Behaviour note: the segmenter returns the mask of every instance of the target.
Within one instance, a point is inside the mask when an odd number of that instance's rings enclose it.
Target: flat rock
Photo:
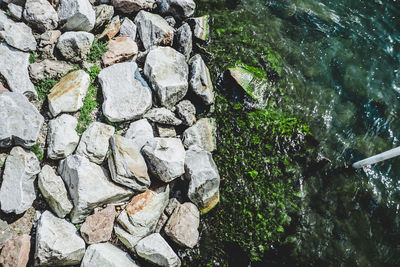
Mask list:
[[[78,145],[79,141],[79,137],[75,129],[78,123],[77,118],[67,114],[63,114],[58,117],[49,121],[48,126],[47,143],[48,145],[47,154],[49,158],[55,160],[64,158],[72,154],[75,150]]]
[[[62,29],[66,31],[83,31],[90,32],[94,27],[96,18],[95,13],[92,6],[88,0],[59,0],[58,15],[60,22],[63,26],[62,25]]]
[[[104,69],[99,74],[98,79],[102,89],[104,100],[102,108],[104,114],[111,122],[115,122],[136,119],[142,116],[147,110],[151,108],[152,102],[152,94],[150,89],[140,76],[136,63],[130,62],[125,62],[123,63],[118,63]]]
[[[156,126],[158,134],[158,137],[175,137],[177,136],[176,131],[174,126],[167,125],[163,124],[157,124]]]
[[[2,118],[0,121],[0,147],[9,147],[15,145],[20,145],[27,148],[31,147],[35,144],[42,126],[44,119],[35,106],[30,103],[22,94],[11,92],[4,92],[0,94],[0,118]]]
[[[162,15],[170,15],[174,17],[175,19],[179,20],[183,20],[192,16],[194,13],[196,6],[195,2],[192,0],[158,0],[157,4]]]
[[[150,141],[142,148],[142,152],[148,164],[148,167],[151,173],[160,180],[167,183],[181,176],[184,172],[184,165],[185,151],[181,141],[179,138],[155,138]]]
[[[38,62],[33,63],[29,65],[29,71],[31,79],[37,82],[38,82],[44,79],[58,79],[67,74],[69,71],[73,69],[73,65],[63,61],[53,60],[49,59],[45,59],[45,60]]]
[[[85,221],[82,225],[80,229],[81,234],[83,238],[87,244],[93,244],[102,242],[106,242],[111,239],[111,236],[113,229],[115,217],[117,216],[117,212],[115,210],[115,206],[109,205],[100,211],[96,211],[93,215],[88,216]]]
[[[163,108],[153,108],[147,112],[143,117],[151,121],[158,123],[177,126],[181,124],[183,122],[175,116],[171,111],[167,109],[162,107]]]
[[[94,29],[98,29],[106,25],[110,22],[113,17],[114,13],[114,7],[109,5],[102,4],[94,7],[96,17]]]
[[[17,20],[21,20],[22,18],[23,13],[24,9],[23,7],[12,3],[9,3],[7,6],[7,7],[10,12],[11,17],[15,18]]]
[[[167,45],[172,45],[174,37],[174,28],[172,27],[159,15],[147,12],[142,10],[137,15],[134,21],[137,27],[138,32],[142,42],[145,49],[149,49],[152,46],[162,45],[166,46]]]
[[[72,155],[61,162],[59,168],[59,172],[67,186],[74,205],[71,215],[71,222],[76,223],[83,222],[88,215],[97,207],[107,204],[117,203],[129,199],[133,193],[132,191],[118,186],[111,182],[108,173],[103,168],[83,157],[78,155]]]
[[[25,5],[25,9],[23,14],[24,18],[31,27],[36,29],[40,32],[44,32],[50,30],[56,29],[58,25],[58,17],[57,13],[48,0],[27,0]]]
[[[111,0],[112,3],[115,8],[124,13],[131,14],[129,13],[140,11],[138,10],[146,9],[150,10],[154,8],[156,5],[156,0]]]
[[[24,234],[8,240],[7,240],[4,245],[1,252],[0,259],[0,264],[4,267],[25,267],[27,264],[29,259],[30,245],[31,245],[30,241],[31,237],[26,234]]]
[[[192,126],[196,121],[196,109],[194,105],[188,100],[183,100],[176,105],[176,111],[178,116],[182,121],[183,124],[187,126]]]
[[[209,38],[210,32],[209,19],[209,15],[204,15],[204,16],[193,18],[188,19],[188,22],[192,29],[194,37],[198,39],[198,40],[205,41]]]
[[[94,35],[90,33],[82,31],[76,32],[66,32],[61,35],[56,45],[57,48],[60,52],[63,57],[68,60],[74,62],[79,62],[86,59],[87,56],[90,52],[91,46],[94,40]]]
[[[53,169],[48,165],[44,165],[38,177],[38,186],[43,196],[49,205],[52,210],[58,217],[63,218],[70,213],[73,207],[68,197],[68,194],[63,181],[61,177],[57,175]]]
[[[134,140],[134,141],[139,149],[141,149],[146,143],[154,138],[154,135],[152,127],[148,121],[147,119],[140,119],[142,120],[138,120],[131,123],[125,135],[125,137]]]
[[[189,89],[202,100],[205,105],[209,105],[214,103],[214,91],[209,71],[201,56],[198,54],[190,59],[189,64],[190,73],[189,78]]]
[[[183,134],[183,143],[186,148],[188,148],[193,145],[197,145],[206,150],[211,152],[216,150],[216,124],[214,118],[203,118],[199,120],[198,119],[197,123],[185,130]]]
[[[144,73],[150,82],[152,87],[155,91],[160,101],[161,105],[167,108],[171,108],[185,96],[188,90],[188,66],[185,60],[185,56],[170,47],[158,47],[151,50],[148,54],[145,62]]]
[[[138,267],[134,261],[129,255],[129,254],[125,252],[113,245],[109,243],[102,243],[90,245],[87,249],[84,257],[80,266],[81,267],[102,267],[100,266],[109,267]]]
[[[33,152],[24,149],[20,147],[14,147],[7,158],[3,175],[3,179],[0,191],[0,196],[1,210],[6,213],[11,213],[20,214],[26,211],[32,204],[36,197],[34,186],[34,180],[36,179],[36,175],[40,172],[40,163],[36,156]]]
[[[126,17],[122,23],[120,29],[120,35],[129,37],[133,40],[136,40],[137,27],[134,23],[133,21]]]
[[[80,263],[85,253],[85,241],[78,235],[76,227],[72,224],[63,219],[58,218],[48,211],[45,211],[41,216],[37,225],[35,258],[38,266],[56,266],[75,265]]]
[[[91,161],[97,164],[101,164],[104,160],[108,151],[109,145],[109,141],[114,133],[115,129],[114,127],[100,122],[92,122],[83,134],[76,152],[76,154],[87,157]]]
[[[178,52],[179,52],[184,55],[186,60],[189,60],[191,52],[192,52],[192,32],[190,27],[189,24],[185,23],[180,27],[179,27],[175,33],[174,46]]]
[[[116,63],[127,60],[131,58],[138,53],[138,47],[135,41],[128,37],[123,36],[119,36],[114,39],[111,40],[108,45],[108,51],[103,55],[102,59],[103,63],[105,66],[109,66]]]

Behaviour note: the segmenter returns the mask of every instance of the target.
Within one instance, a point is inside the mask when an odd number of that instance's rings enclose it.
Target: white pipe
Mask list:
[[[354,163],[352,166],[354,168],[361,168],[365,166],[373,164],[392,158],[400,155],[400,147],[399,147],[392,149],[382,153],[376,155],[365,159]]]

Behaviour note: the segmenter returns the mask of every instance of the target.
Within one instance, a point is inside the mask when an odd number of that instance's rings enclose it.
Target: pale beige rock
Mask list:
[[[138,47],[135,41],[128,37],[122,36],[120,36],[110,41],[109,46],[108,44],[109,50],[103,55],[102,59],[105,66],[109,66],[116,63],[126,60],[131,58],[138,53]]]
[[[0,259],[0,264],[4,267],[25,267],[27,264],[29,259],[30,245],[30,236],[26,234],[23,234],[7,241],[5,243],[1,252]]]
[[[110,40],[116,36],[120,30],[121,23],[120,20],[119,16],[115,16],[111,21],[106,27],[102,33],[96,38],[99,39],[103,39]]]
[[[95,212],[94,214],[87,217],[85,221],[82,225],[80,231],[83,238],[87,244],[93,244],[107,241],[111,239],[111,235],[113,230],[114,221],[117,214],[113,205],[109,205],[100,211]]]

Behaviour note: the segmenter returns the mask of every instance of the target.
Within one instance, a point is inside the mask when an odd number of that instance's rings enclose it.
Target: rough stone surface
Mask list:
[[[135,121],[130,124],[129,128],[126,133],[125,136],[127,138],[133,139],[136,144],[140,150],[146,143],[146,142],[152,140],[154,137],[154,135],[152,127],[149,122],[145,119],[140,119],[142,120]]]
[[[161,14],[166,15],[170,15],[174,17],[175,19],[179,20],[183,20],[192,16],[196,7],[196,3],[192,0],[158,0],[157,4],[160,10]]]
[[[164,18],[171,27],[175,27],[176,23],[176,21],[174,17],[170,16],[165,16]]]
[[[191,52],[192,52],[192,32],[190,26],[186,23],[179,27],[175,33],[174,46],[175,48],[176,46],[177,51],[184,55],[186,60],[189,60]]]
[[[88,0],[60,0],[58,11],[58,16],[61,24],[63,24],[63,29],[66,31],[86,31],[88,32],[92,30],[95,24],[96,16],[92,6]]]
[[[193,146],[186,152],[185,163],[185,177],[190,180],[189,185],[188,196],[191,201],[196,204],[200,211],[206,212],[213,208],[219,202],[219,192],[220,178],[217,167],[210,152],[204,150],[197,146]]]
[[[38,48],[38,50],[41,54],[42,59],[43,58],[50,58],[54,59],[55,58],[54,54],[54,50],[57,42],[58,40],[61,35],[61,31],[57,30],[50,30],[40,35],[40,40]]]
[[[76,152],[76,154],[87,157],[91,161],[95,163],[100,164],[104,161],[109,147],[109,141],[114,133],[115,129],[114,127],[100,122],[92,122],[83,134]]]
[[[67,74],[69,71],[73,69],[73,65],[63,61],[53,60],[49,59],[45,59],[45,60],[38,62],[33,63],[29,65],[29,70],[30,76],[32,80],[38,82],[44,79],[58,79]]]
[[[48,211],[45,211],[41,216],[37,226],[36,239],[36,245],[35,256],[37,265],[42,266],[62,266],[79,264],[83,257],[85,252],[85,241],[78,235],[76,227],[72,224],[63,219],[58,218]]]
[[[142,148],[142,152],[145,157],[148,164],[148,168],[153,175],[162,181],[167,183],[181,176],[184,172],[184,164],[185,152],[184,148],[180,139],[176,138],[155,138],[150,141]]]
[[[106,40],[110,40],[117,35],[120,29],[120,26],[121,24],[119,16],[116,16],[112,18],[111,22],[107,24],[107,25],[101,34],[96,38],[101,39],[105,38]]]
[[[105,66],[109,66],[111,65],[131,58],[138,53],[138,47],[134,40],[133,41],[130,37],[120,36],[110,41],[108,46],[109,50],[103,55],[102,59]]]
[[[134,24],[135,23],[128,18],[125,18],[121,25],[120,30],[120,35],[129,37],[133,40],[136,40],[137,26]]]
[[[86,32],[81,31],[79,32],[66,32],[61,35],[56,45],[57,48],[65,59],[69,60],[73,62],[79,62],[86,59],[87,55],[90,53],[90,49],[92,44],[94,40],[94,35]]]
[[[181,205],[181,203],[175,198],[171,198],[168,203],[168,204],[165,209],[164,212],[169,216],[171,216],[174,211],[177,207]]]
[[[27,233],[6,241],[2,249],[0,257],[0,264],[4,267],[25,267],[27,264],[29,259],[30,245],[30,241],[31,237]]]
[[[209,28],[209,15],[205,15],[203,16],[194,18],[190,18],[188,21],[188,22],[192,29],[194,37],[198,39],[198,40],[205,41],[209,38],[210,31]]]
[[[175,117],[174,113],[173,113],[169,110],[165,108],[153,108],[147,112],[143,117],[151,121],[158,123],[170,125],[175,125],[175,126],[179,125],[183,122],[182,121]]]
[[[184,55],[169,47],[157,47],[149,52],[147,56],[144,69],[144,73],[150,82],[158,97],[161,103],[161,105],[167,108],[171,108],[186,95],[188,88],[188,65],[186,64]]]
[[[176,105],[176,111],[178,115],[178,116],[182,121],[183,124],[187,126],[192,126],[196,121],[196,109],[194,105],[188,100],[183,100]]]
[[[120,241],[127,249],[133,253],[135,253],[135,252],[134,248],[138,241],[136,237],[133,235],[129,233],[119,226],[117,224],[114,228],[114,232],[117,237]]]
[[[130,62],[126,62],[122,63],[118,63],[104,69],[99,74],[98,79],[102,89],[104,100],[102,108],[104,114],[110,121],[115,122],[136,119],[142,116],[152,105],[152,95],[151,90],[143,80],[138,72],[136,63]]]
[[[161,16],[147,12],[142,10],[137,15],[135,19],[135,24],[137,25],[137,29],[142,42],[145,49],[149,49],[151,46],[164,45],[172,45],[174,37],[174,30]]]
[[[59,168],[59,172],[67,186],[74,205],[71,215],[71,221],[74,223],[82,222],[96,207],[107,204],[116,203],[127,200],[133,193],[132,191],[118,186],[111,182],[105,169],[91,162],[84,157],[77,155],[72,155],[61,162]]]
[[[168,216],[164,213],[162,213],[157,223],[157,225],[155,231],[156,233],[160,233],[162,229],[168,220]]]
[[[104,26],[111,21],[112,18],[114,14],[114,10],[113,6],[101,4],[102,5],[95,6],[94,8],[96,16],[95,24],[94,29],[98,29]]]
[[[177,267],[181,266],[181,262],[179,258],[173,250],[159,233],[155,233],[146,237],[139,241],[135,248],[138,256],[147,260],[150,262],[159,266],[172,267]]]
[[[198,54],[190,59],[189,64],[190,73],[189,78],[189,86],[190,90],[202,100],[205,105],[209,105],[214,103],[214,92],[210,75],[208,68],[199,54]]]
[[[215,120],[211,118],[202,118],[195,124],[184,131],[183,136],[183,142],[186,148],[188,148],[193,145],[197,145],[206,150],[211,152],[216,150],[216,127]]]
[[[115,206],[110,205],[100,211],[96,211],[93,215],[88,216],[85,221],[82,225],[80,229],[81,234],[83,238],[87,244],[93,244],[107,241],[111,239],[111,234],[112,234],[115,217],[117,216],[117,212],[115,210]]]
[[[22,18],[24,8],[21,6],[11,3],[10,2],[7,6],[8,10],[10,11],[10,15],[14,18],[18,20],[21,20]]]
[[[129,13],[127,14],[134,12],[144,9],[148,9],[150,10],[154,8],[156,4],[156,0],[111,0],[112,3],[115,8],[124,13]]]
[[[38,177],[38,185],[41,192],[43,196],[46,200],[52,210],[58,217],[63,218],[68,214],[69,214],[73,207],[69,199],[68,198],[68,194],[63,181],[61,177],[57,175],[53,169],[48,165],[44,165]]]
[[[9,147],[13,145],[20,145],[26,147],[31,147],[35,144],[42,126],[44,119],[38,111],[22,94],[11,92],[4,92],[0,94],[0,147]]]
[[[161,124],[157,124],[156,126],[158,134],[158,137],[176,137],[177,134],[176,133],[175,127],[173,126]]]
[[[54,117],[63,112],[75,112],[79,110],[83,105],[83,101],[86,95],[88,88],[90,84],[90,76],[85,71],[81,70],[76,71],[72,72],[62,78],[50,91],[49,96],[48,94],[49,110]]]
[[[48,147],[47,154],[50,159],[61,159],[66,157],[72,154],[75,150],[78,145],[79,141],[79,137],[75,129],[78,123],[77,119],[70,115],[66,114],[62,114],[62,115],[50,121],[48,125],[48,130],[47,141]]]
[[[138,267],[129,254],[125,252],[113,245],[109,243],[102,243],[90,245],[87,249],[84,257],[80,266],[81,267]]]
[[[23,14],[25,19],[31,27],[36,29],[41,32],[44,32],[50,30],[56,29],[58,25],[58,17],[57,13],[51,5],[48,0],[27,0],[25,5],[25,9]]]
[[[12,213],[20,214],[26,211],[32,204],[36,197],[34,186],[34,181],[37,175],[40,171],[40,163],[35,154],[20,147],[14,147],[7,158],[3,175],[3,179],[0,191],[0,196],[1,210],[6,213]]]

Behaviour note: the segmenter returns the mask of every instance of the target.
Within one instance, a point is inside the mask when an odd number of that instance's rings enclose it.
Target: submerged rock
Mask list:
[[[125,252],[113,245],[109,243],[102,243],[90,245],[87,249],[84,257],[80,266],[81,267],[102,267],[100,266],[109,267],[138,267],[129,254]]]
[[[113,39],[110,41],[108,46],[109,50],[103,55],[102,60],[105,66],[109,66],[111,65],[131,58],[138,53],[138,47],[135,41],[128,37],[120,36]]]
[[[184,131],[183,136],[183,143],[187,149],[188,148],[193,145],[197,145],[206,150],[211,152],[216,150],[216,124],[215,119],[211,118],[202,118],[195,124]]]
[[[61,24],[63,24],[62,29],[66,31],[84,31],[88,32],[92,30],[95,24],[96,16],[92,6],[88,0],[60,0],[58,11],[58,16]]]
[[[154,138],[153,128],[147,120],[148,119],[140,119],[142,120],[135,121],[131,123],[125,135],[125,137],[134,140],[134,141],[139,149],[143,149],[142,148],[146,143]]]
[[[0,264],[5,267],[25,267],[27,264],[29,259],[29,255],[31,244],[31,238],[28,234],[24,234],[8,240],[7,240],[4,245],[1,252],[0,259]]]
[[[110,205],[100,211],[96,211],[93,215],[88,216],[85,221],[82,225],[80,229],[81,234],[83,238],[87,244],[93,244],[107,241],[111,239],[115,217],[116,217],[117,213],[114,206]]]
[[[198,54],[190,59],[189,64],[190,73],[189,82],[189,86],[190,90],[202,100],[205,105],[211,105],[214,101],[214,91],[209,71],[201,56]]]
[[[192,126],[196,121],[196,109],[194,105],[188,100],[183,100],[176,105],[176,111],[178,115],[178,116],[182,121],[184,125],[188,126]]]
[[[50,30],[56,29],[58,25],[58,17],[57,13],[51,5],[48,0],[27,0],[25,5],[25,9],[23,14],[24,18],[28,23],[32,27],[36,29],[41,32],[44,32]]]
[[[33,63],[29,65],[29,69],[30,77],[36,82],[38,82],[44,79],[58,79],[65,75],[70,71],[73,69],[73,65],[70,64],[66,62],[57,60],[45,59],[45,60],[38,62]]]
[[[174,45],[175,48],[176,46],[177,51],[184,55],[187,61],[188,60],[189,60],[191,52],[192,52],[192,32],[190,26],[186,23],[177,29],[177,30],[175,34]]]
[[[183,122],[182,121],[175,117],[174,113],[173,113],[169,110],[165,108],[153,108],[147,112],[143,117],[147,119],[154,122],[169,125],[175,125],[175,126],[179,125]]]
[[[196,6],[195,2],[192,0],[158,0],[157,4],[160,10],[160,13],[164,15],[170,15],[179,20],[183,20],[192,16],[194,13]]]
[[[90,33],[82,31],[74,32],[70,31],[65,33],[61,35],[56,45],[57,48],[65,59],[74,62],[79,62],[83,60],[86,60],[87,56],[90,52],[91,47],[94,40],[94,35]]]

